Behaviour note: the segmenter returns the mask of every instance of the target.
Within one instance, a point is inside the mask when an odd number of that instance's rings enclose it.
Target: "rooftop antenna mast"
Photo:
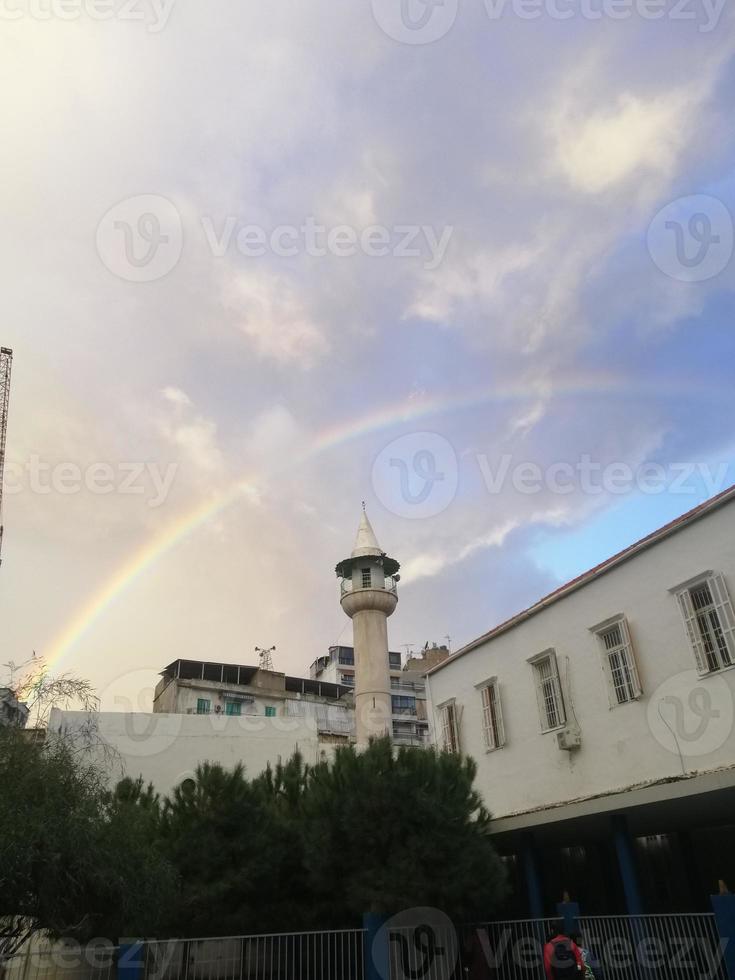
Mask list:
[[[0,553],[2,548],[3,529],[2,512],[4,471],[10,388],[12,360],[12,350],[5,347],[0,347]]]
[[[271,647],[266,649],[266,648],[255,647],[255,651],[259,656],[259,663],[258,665],[260,670],[274,671],[274,668],[272,654],[276,649],[275,644]]]

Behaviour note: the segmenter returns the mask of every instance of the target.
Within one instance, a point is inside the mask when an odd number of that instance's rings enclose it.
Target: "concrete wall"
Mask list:
[[[733,732],[735,669],[725,669],[699,679],[675,597],[667,591],[708,570],[723,573],[732,600],[735,596],[735,502],[729,502],[502,634],[445,666],[428,678],[435,730],[440,733],[438,705],[455,697],[460,721],[460,748],[478,762],[478,784],[492,813],[498,817],[628,787],[646,781],[681,776],[683,771],[706,771],[735,764],[735,736]],[[641,699],[611,708],[608,682],[598,641],[589,629],[620,612],[627,617],[643,690]],[[528,660],[550,648],[556,649],[569,720],[578,720],[583,744],[576,752],[559,750],[555,732],[542,733],[533,674]],[[480,685],[493,676],[498,678],[506,738],[505,747],[487,752],[483,741]],[[685,709],[684,737],[678,740],[684,756],[682,765],[674,739],[657,714],[661,698],[667,694],[678,700]],[[701,737],[691,738],[699,719],[688,706],[689,695],[697,688],[718,716],[711,718]]]
[[[319,740],[315,722],[312,718],[248,716],[235,717],[150,713],[94,713],[63,711],[53,708],[49,723],[49,732],[62,732],[77,738],[97,761],[108,770],[112,783],[127,775],[135,778],[140,775],[162,793],[168,793],[185,778],[192,776],[198,764],[207,761],[230,768],[242,761],[249,776],[254,777],[264,770],[269,761],[273,766],[280,760],[285,762],[298,749],[308,764],[319,762],[323,752],[330,756],[335,746]]]

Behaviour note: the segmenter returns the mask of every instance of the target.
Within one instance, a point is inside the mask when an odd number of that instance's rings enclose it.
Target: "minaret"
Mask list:
[[[392,733],[392,714],[388,652],[387,619],[396,608],[399,563],[385,554],[380,548],[364,509],[364,504],[355,546],[350,557],[336,565],[336,572],[341,581],[341,606],[353,622],[353,638],[355,658],[355,685],[354,689],[357,747],[365,747],[370,738]]]

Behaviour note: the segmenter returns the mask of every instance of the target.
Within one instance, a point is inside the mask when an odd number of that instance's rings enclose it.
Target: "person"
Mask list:
[[[590,957],[589,951],[586,947],[581,933],[572,933],[570,937],[572,941],[579,949],[582,955],[583,967],[583,980],[595,980],[595,976],[589,961]]]
[[[544,968],[547,980],[584,980],[585,966],[581,950],[565,932],[563,922],[559,922],[552,931],[552,935],[544,946]]]

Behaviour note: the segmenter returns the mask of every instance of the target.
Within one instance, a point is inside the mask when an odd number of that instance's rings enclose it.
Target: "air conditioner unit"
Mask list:
[[[559,750],[568,751],[573,751],[581,748],[582,740],[580,729],[565,728],[557,733],[557,742]]]

